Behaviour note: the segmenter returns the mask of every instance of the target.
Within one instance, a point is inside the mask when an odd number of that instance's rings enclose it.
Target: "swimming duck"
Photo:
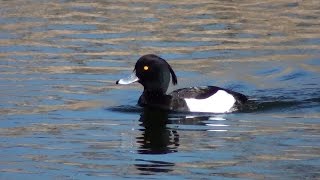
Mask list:
[[[184,88],[175,90],[169,94],[166,93],[170,83],[170,74],[173,86],[177,84],[177,78],[173,70],[166,60],[154,54],[148,54],[140,57],[136,63],[132,74],[127,78],[121,79],[116,82],[116,84],[130,84],[138,81],[144,88],[144,90],[138,101],[138,105],[145,107],[151,107],[180,112],[195,112],[218,113],[226,113],[238,110],[248,99],[245,95],[226,89],[214,86],[196,87]]]

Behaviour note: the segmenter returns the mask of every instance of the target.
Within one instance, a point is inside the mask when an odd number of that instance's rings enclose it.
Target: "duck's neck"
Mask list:
[[[144,95],[153,96],[165,96],[166,94],[166,92],[162,91],[158,90],[160,91],[155,91],[153,90],[151,91],[144,89],[143,93]]]
[[[141,106],[149,105],[153,105],[160,106],[168,104],[169,100],[169,96],[164,93],[165,92],[159,91],[150,91],[144,90],[143,94],[140,97],[138,103]]]

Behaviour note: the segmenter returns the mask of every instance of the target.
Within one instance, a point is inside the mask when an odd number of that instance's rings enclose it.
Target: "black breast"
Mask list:
[[[144,106],[159,108],[167,110],[178,111],[187,111],[189,110],[183,98],[180,98],[176,96],[166,95],[167,94],[149,93],[143,93],[140,97],[138,103],[139,106],[146,107]]]

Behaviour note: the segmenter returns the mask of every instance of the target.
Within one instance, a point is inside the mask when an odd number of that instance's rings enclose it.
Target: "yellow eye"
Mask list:
[[[146,72],[149,68],[148,66],[144,66],[143,68]]]

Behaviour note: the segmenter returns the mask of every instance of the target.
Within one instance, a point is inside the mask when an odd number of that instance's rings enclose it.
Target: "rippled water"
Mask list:
[[[320,94],[319,89],[320,73],[320,4],[317,0],[295,1],[275,0],[257,1],[250,0],[238,1],[144,1],[106,1],[102,2],[78,1],[32,1],[13,0],[1,1],[0,10],[0,151],[0,179],[28,179],[143,178],[188,178],[192,179],[209,178],[242,179],[320,179]],[[168,60],[178,75],[178,85],[169,90],[188,86],[215,85],[232,89],[248,95],[253,100],[243,112],[228,114],[176,114],[139,108],[135,105],[142,90],[141,85],[121,86],[115,85],[116,80],[130,73],[136,61],[142,54],[155,53]]]

